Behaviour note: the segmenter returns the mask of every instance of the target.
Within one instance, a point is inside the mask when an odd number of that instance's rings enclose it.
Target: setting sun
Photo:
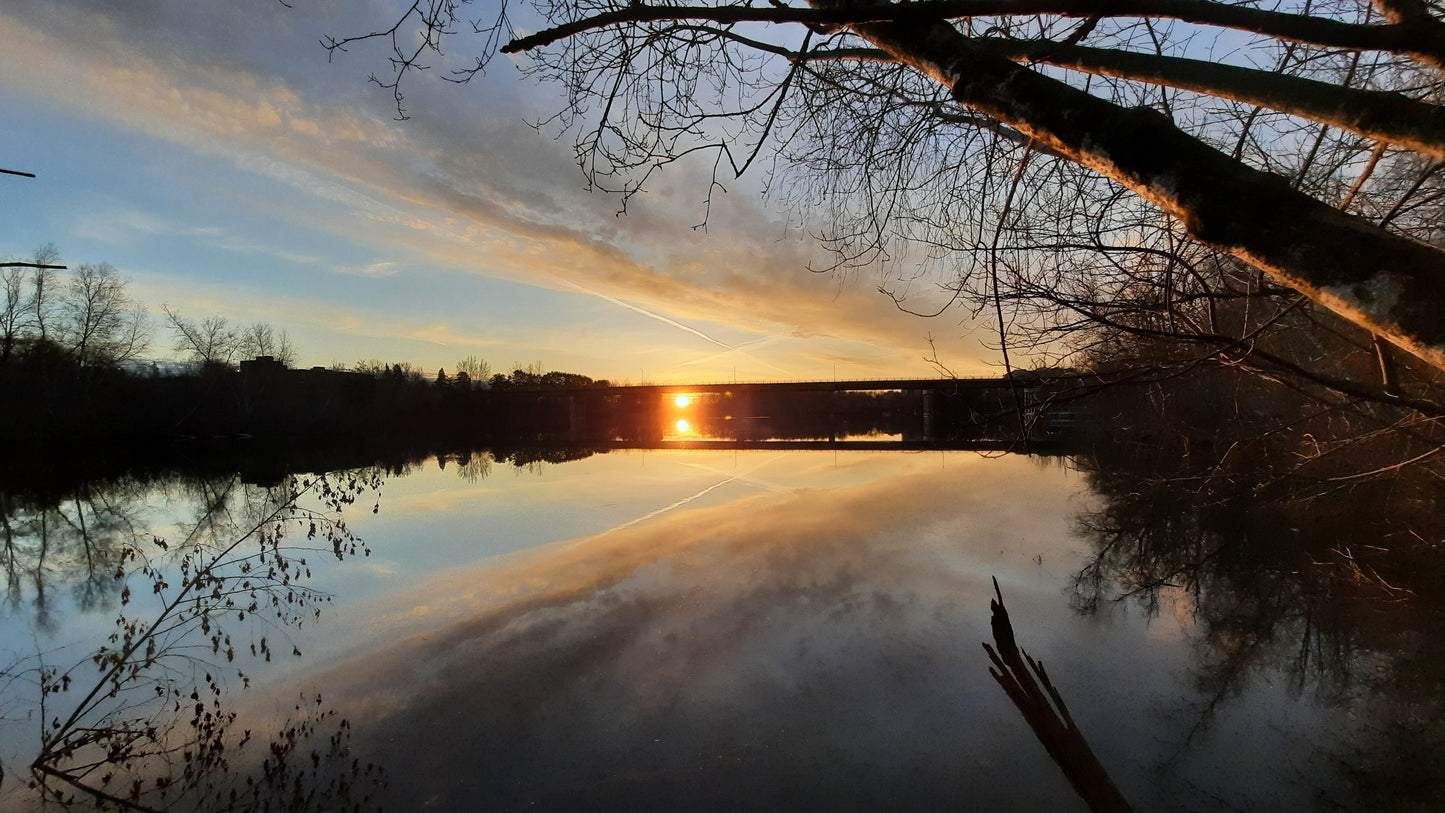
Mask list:
[[[675,405],[678,407],[687,407],[690,403],[690,398],[686,395],[678,395],[674,400]]]

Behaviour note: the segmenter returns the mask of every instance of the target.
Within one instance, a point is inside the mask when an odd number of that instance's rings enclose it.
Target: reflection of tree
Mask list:
[[[133,483],[115,483],[95,489],[82,484],[56,502],[40,505],[19,495],[0,492],[0,565],[5,575],[5,600],[12,613],[19,612],[29,590],[38,628],[53,632],[56,621],[50,588],[55,584],[70,585],[77,607],[87,612],[112,606],[122,584],[115,574],[126,554],[141,536],[136,504],[139,494]]]
[[[1445,761],[1445,709],[1440,700],[1445,632],[1436,585],[1445,568],[1426,540],[1441,539],[1445,521],[1438,511],[1440,467],[1423,465],[1389,471],[1390,476],[1358,477],[1352,473],[1372,470],[1371,459],[1400,460],[1399,437],[1389,437],[1390,448],[1373,448],[1363,433],[1353,434],[1347,445],[1334,446],[1319,425],[1304,425],[1304,430],[1243,437],[1222,427],[1218,445],[1154,439],[1126,453],[1115,449],[1080,461],[1103,505],[1076,518],[1077,529],[1093,546],[1093,555],[1073,579],[1073,604],[1081,612],[1096,612],[1108,602],[1133,601],[1150,613],[1174,612],[1193,618],[1201,660],[1195,678],[1201,697],[1197,722],[1181,744],[1186,747],[1224,705],[1253,680],[1283,673],[1293,694],[1315,694],[1326,701],[1377,706],[1364,751],[1341,758],[1360,793],[1412,794],[1407,785],[1382,779],[1381,770]],[[1438,802],[1439,788],[1413,788]]]
[[[277,509],[286,496],[275,488],[247,482],[248,478],[277,483],[288,471],[346,469],[365,481],[404,477],[422,469],[424,462],[438,453],[426,445],[395,447],[381,444],[338,454],[325,448],[287,448],[274,458],[265,450],[248,448],[246,455],[210,461],[211,471],[162,468],[129,472],[122,468],[108,479],[87,479],[84,474],[97,461],[83,460],[70,471],[49,471],[37,478],[30,467],[40,461],[15,460],[14,480],[0,472],[0,602],[12,618],[28,614],[41,631],[56,631],[64,606],[55,596],[70,595],[76,609],[86,612],[114,608],[125,582],[115,575],[127,556],[148,546],[154,512],[186,506],[187,516],[165,520],[172,525],[162,535],[212,545],[224,543],[236,530]],[[496,451],[469,448],[442,454],[462,478],[475,483],[490,476],[494,464],[509,464],[518,469],[540,471],[543,466],[590,457],[596,450],[548,447]],[[244,476],[234,473],[238,468],[251,472]]]
[[[70,589],[77,609],[85,612],[112,608],[124,585],[124,566],[150,538],[149,518],[144,515],[148,498],[158,494],[173,504],[192,506],[194,515],[183,523],[184,535],[198,544],[213,544],[250,518],[276,509],[277,490],[244,484],[237,475],[205,476],[175,474],[155,480],[126,479],[74,483],[61,496],[34,496],[0,490],[0,567],[5,574],[5,600],[13,613],[19,611],[29,594],[38,627],[53,632],[56,622],[52,593],[56,586]]]
[[[541,472],[545,464],[557,464],[585,459],[595,454],[594,450],[582,448],[549,447],[525,449],[495,450],[491,453],[496,462],[509,462],[513,467],[535,473]]]
[[[1439,649],[1408,651],[1371,685],[1373,690],[1382,697],[1369,709],[1373,736],[1369,742],[1341,755],[1340,764],[1361,798],[1360,809],[1440,809],[1445,806],[1445,788],[1441,788],[1440,777],[1445,775],[1445,673],[1441,669]],[[1438,614],[1429,647],[1445,637]]]
[[[349,727],[315,697],[301,702],[262,755],[247,758],[252,731],[232,731],[238,717],[225,703],[229,687],[250,682],[236,662],[247,651],[266,660],[287,650],[300,655],[287,633],[318,614],[329,597],[305,585],[311,573],[307,558],[318,553],[337,557],[370,553],[347,529],[342,514],[364,491],[378,489],[382,479],[375,469],[327,477],[287,478],[273,488],[247,485],[234,476],[178,478],[159,484],[176,502],[192,506],[193,515],[175,524],[168,540],[152,533],[137,507],[155,484],[81,488],[57,503],[38,505],[3,495],[7,571],[13,605],[28,579],[34,586],[38,623],[50,624],[48,584],[71,579],[82,607],[119,606],[115,627],[106,643],[70,667],[55,665],[43,654],[8,667],[7,674],[32,677],[39,690],[40,743],[30,767],[33,789],[50,802],[130,808],[328,810],[363,802],[381,778],[377,769],[354,760],[347,747]]]
[[[490,476],[493,459],[489,452],[470,452],[458,457],[458,476],[470,483],[474,484]]]

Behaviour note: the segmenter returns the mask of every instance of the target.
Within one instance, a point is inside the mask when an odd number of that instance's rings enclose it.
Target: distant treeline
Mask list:
[[[129,295],[126,280],[109,264],[62,265],[59,250],[48,244],[24,259],[4,258],[0,265],[0,448],[52,449],[63,446],[116,447],[136,442],[253,436],[321,439],[366,436],[445,439],[453,443],[535,430],[558,415],[496,396],[496,392],[608,386],[608,382],[573,373],[545,371],[539,362],[494,375],[489,364],[473,355],[459,361],[449,376],[444,368],[429,376],[410,364],[364,360],[350,369],[335,363],[331,368],[291,369],[299,354],[285,331],[263,322],[238,327],[219,314],[194,320],[163,304],[163,328],[170,333],[174,361],[147,360],[155,328],[149,309]]]
[[[541,408],[517,395],[530,390],[608,386],[578,374],[519,370],[475,383],[466,372],[429,378],[401,364],[379,365],[360,370],[316,368],[297,370],[266,356],[234,365],[206,364],[169,372],[152,366],[86,365],[51,345],[36,345],[0,365],[0,443],[7,447],[42,447],[111,445],[130,441],[210,439],[241,436],[311,439],[378,436],[445,439],[452,442],[489,439],[568,425],[566,407]]]

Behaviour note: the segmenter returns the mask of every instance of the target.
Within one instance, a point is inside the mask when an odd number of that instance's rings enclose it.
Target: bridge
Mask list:
[[[573,442],[623,440],[653,443],[703,442],[698,448],[791,448],[802,449],[873,448],[859,436],[872,434],[895,435],[922,448],[958,448],[951,444],[999,441],[1003,443],[989,452],[1010,447],[1041,406],[1053,379],[1026,373],[1011,378],[884,378],[843,380],[753,381],[566,387],[508,387],[497,392],[502,413],[494,418],[523,426],[544,426]],[[779,438],[791,438],[792,447],[780,445]],[[716,445],[723,440],[743,445],[728,447]],[[900,448],[894,441],[876,448]]]
[[[685,394],[734,393],[849,392],[856,391],[935,391],[956,392],[1016,388],[1025,389],[1039,386],[1043,381],[1037,378],[1029,380],[1018,378],[1012,380],[1002,377],[975,377],[971,378],[893,378],[850,380],[751,381],[724,383],[694,384],[683,383],[663,384],[618,385],[597,389],[614,394],[665,397]],[[532,388],[519,388],[515,391],[532,391]]]

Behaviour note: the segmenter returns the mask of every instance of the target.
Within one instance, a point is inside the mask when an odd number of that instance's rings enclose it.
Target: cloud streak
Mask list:
[[[849,357],[861,365],[919,368],[924,334],[938,329],[897,313],[882,297],[848,288],[804,270],[814,250],[751,202],[736,195],[715,201],[713,236],[688,229],[694,214],[678,201],[692,180],[685,167],[670,174],[624,218],[614,217],[615,201],[582,191],[569,153],[524,126],[513,110],[456,105],[463,90],[440,83],[418,85],[417,117],[403,125],[386,120],[385,99],[354,86],[351,72],[307,63],[292,53],[315,42],[303,33],[319,23],[297,11],[247,18],[259,32],[228,38],[192,29],[206,17],[167,2],[109,5],[60,2],[0,13],[0,35],[9,45],[0,60],[7,84],[48,101],[263,176],[296,194],[254,202],[258,212],[370,249],[376,258],[369,265],[338,265],[338,270],[384,273],[408,257],[436,267],[564,292],[579,291],[737,354],[754,366],[791,376],[797,364],[820,352]],[[745,354],[706,325],[793,337],[792,343],[770,343],[765,354]],[[483,89],[511,97],[510,79],[489,76]],[[243,200],[248,190],[217,190]],[[668,367],[683,363],[679,347]],[[799,354],[804,342],[819,350]]]

